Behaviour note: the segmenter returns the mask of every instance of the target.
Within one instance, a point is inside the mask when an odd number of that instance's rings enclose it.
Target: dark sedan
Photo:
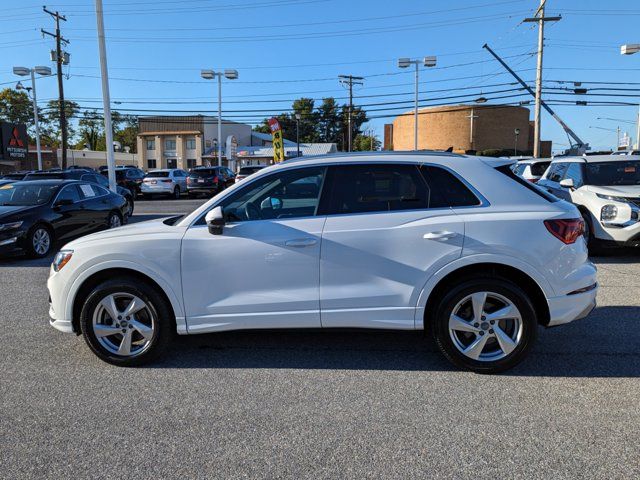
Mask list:
[[[133,167],[120,167],[115,169],[116,181],[117,185],[132,192],[134,198],[141,194],[141,185],[146,174],[141,169]],[[100,172],[104,178],[108,178],[108,173],[107,169]]]
[[[123,197],[93,183],[70,180],[38,180],[11,183],[0,186],[0,253],[6,253],[20,249],[33,257],[39,258],[47,256],[51,251],[56,241],[66,240],[107,228],[114,228],[123,224],[128,203]]]
[[[51,179],[70,179],[83,181],[97,184],[108,189],[109,185],[108,179],[104,176],[97,173],[91,170],[83,168],[70,169],[57,171],[34,172],[25,176],[24,181]],[[133,213],[135,206],[134,202],[135,194],[130,190],[117,184],[117,193],[124,197],[127,201],[127,209],[126,218],[130,217]]]

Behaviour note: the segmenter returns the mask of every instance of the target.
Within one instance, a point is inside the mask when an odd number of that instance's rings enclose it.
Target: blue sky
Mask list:
[[[364,107],[373,118],[368,126],[381,135],[383,124],[391,122],[394,115],[411,108],[413,96],[412,71],[397,69],[396,58],[438,55],[438,67],[421,70],[421,99],[426,104],[466,101],[477,96],[520,96],[490,102],[526,100],[527,96],[518,92],[491,93],[514,88],[512,78],[481,47],[486,42],[529,82],[535,79],[536,28],[520,22],[535,11],[537,0],[458,0],[438,1],[398,0],[394,2],[377,0],[104,0],[111,96],[119,110],[216,111],[216,84],[199,78],[201,68],[237,68],[240,79],[224,84],[225,117],[252,123],[290,108],[291,100],[303,96],[317,98],[347,95],[336,79],[341,73],[366,77],[365,85],[355,89],[355,103]],[[607,85],[632,90],[596,91],[617,96],[587,98],[596,101],[640,102],[640,55],[620,56],[619,47],[625,43],[640,43],[640,4],[630,0],[548,0],[548,14],[562,14],[562,21],[546,26],[545,85],[552,88],[572,87],[571,81],[633,83],[637,85]],[[72,42],[66,49],[73,55],[65,84],[66,97],[88,107],[102,107],[93,0],[59,0],[47,6],[68,16],[62,24],[63,35]],[[1,2],[14,7],[0,12],[0,84],[12,84],[17,79],[11,72],[11,66],[51,65],[48,55],[54,40],[40,37],[39,28],[54,29],[52,19],[41,11],[42,1]],[[612,148],[616,137],[617,125],[635,135],[636,106],[571,106],[554,106],[558,114],[593,148]],[[543,139],[552,139],[556,151],[568,146],[566,134],[547,114],[543,114]],[[54,77],[38,81],[38,96],[42,103],[58,95]],[[573,101],[580,98],[557,89],[545,97]],[[627,122],[601,120],[597,117],[620,119]],[[407,101],[390,105],[375,104]],[[604,85],[585,84],[591,88]]]

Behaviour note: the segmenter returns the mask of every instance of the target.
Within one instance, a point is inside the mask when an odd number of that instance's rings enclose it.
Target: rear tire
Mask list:
[[[451,288],[440,302],[431,318],[431,331],[437,345],[446,358],[457,367],[479,373],[499,373],[514,367],[526,357],[536,339],[538,325],[536,313],[530,299],[524,291],[510,281],[492,277],[467,280]]]
[[[172,198],[176,200],[180,199],[181,193],[180,187],[178,186],[177,185],[174,189],[172,196]]]
[[[128,367],[142,365],[155,359],[166,349],[173,336],[175,321],[170,307],[162,295],[153,287],[136,279],[123,277],[106,281],[94,288],[85,301],[81,311],[80,324],[83,336],[88,346],[101,360],[114,365]],[[126,312],[129,308],[133,309],[141,307],[133,313]]]

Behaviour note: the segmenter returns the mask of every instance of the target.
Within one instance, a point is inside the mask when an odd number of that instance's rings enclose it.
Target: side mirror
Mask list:
[[[218,206],[208,212],[205,217],[209,232],[213,235],[222,235],[225,223],[222,207]]]
[[[560,181],[560,186],[564,188],[574,189],[574,183],[573,179],[569,178],[567,178]]]
[[[73,200],[69,199],[59,199],[55,204],[54,206],[56,207],[67,206],[71,205],[74,203]]]

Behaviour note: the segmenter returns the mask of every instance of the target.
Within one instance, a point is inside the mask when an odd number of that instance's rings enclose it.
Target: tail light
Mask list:
[[[191,177],[187,177],[187,181],[186,179],[187,184],[191,184],[192,183],[192,179]]]
[[[218,177],[219,176],[215,176],[214,178],[213,176],[213,183],[217,184],[219,180]]]
[[[549,232],[565,244],[573,244],[584,234],[584,220],[581,218],[577,218],[573,219],[565,219],[547,220],[543,222]]]
[[[537,178],[533,178],[529,179],[529,182],[534,183],[534,184],[538,182],[539,179]]]

